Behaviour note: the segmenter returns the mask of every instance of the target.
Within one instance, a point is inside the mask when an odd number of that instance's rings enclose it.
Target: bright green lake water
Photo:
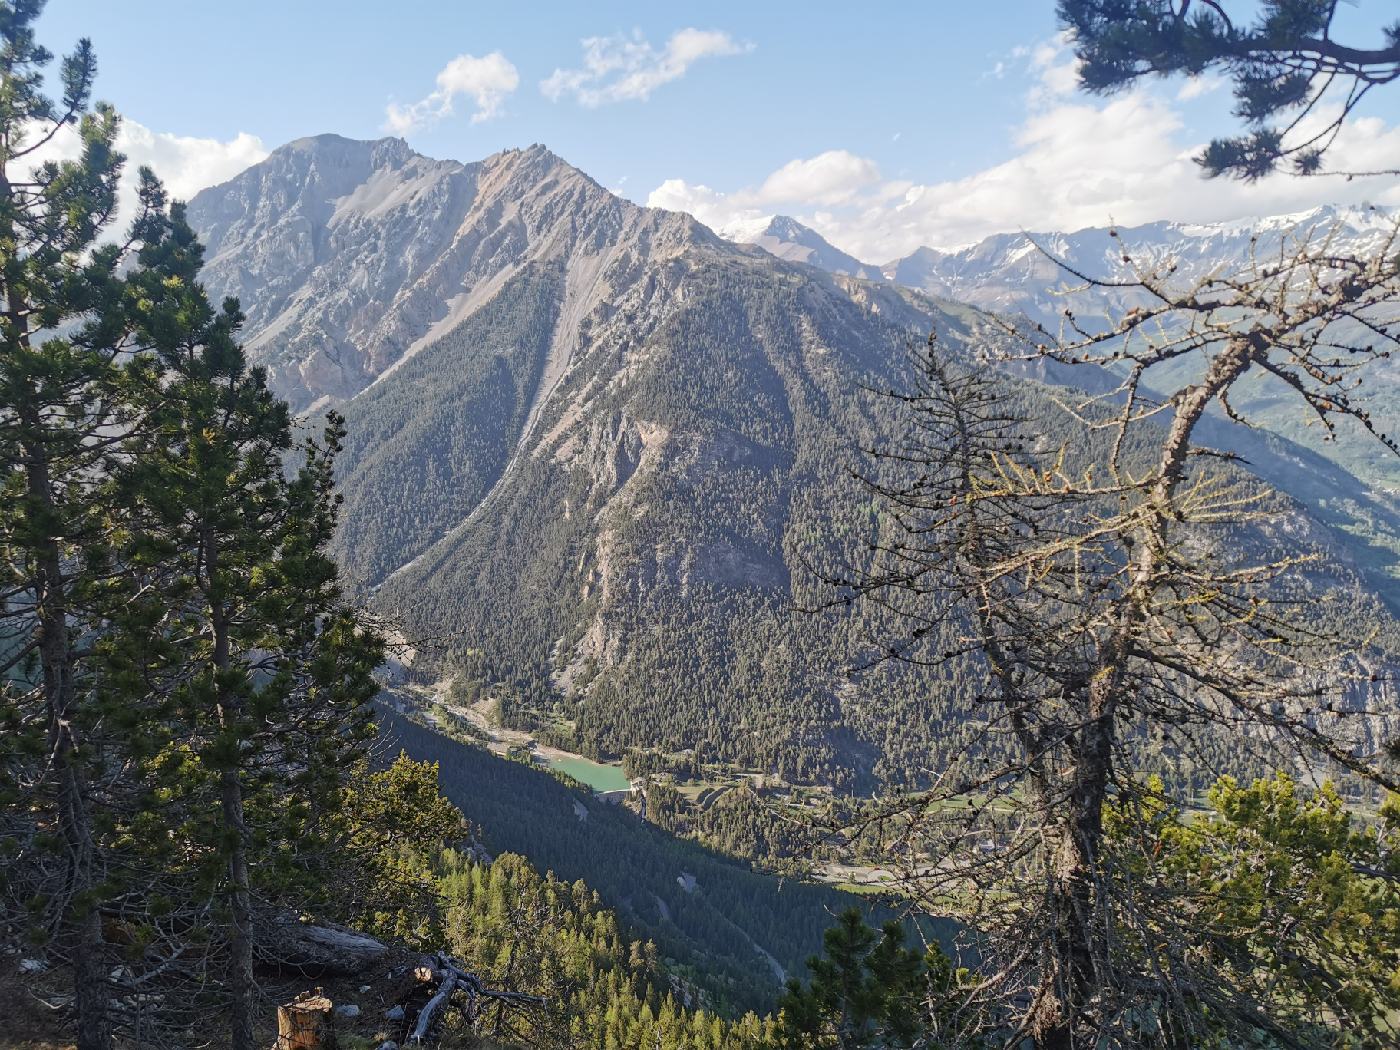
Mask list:
[[[600,764],[580,757],[573,757],[550,760],[550,767],[566,774],[590,786],[596,791],[626,790],[631,786],[620,766]]]

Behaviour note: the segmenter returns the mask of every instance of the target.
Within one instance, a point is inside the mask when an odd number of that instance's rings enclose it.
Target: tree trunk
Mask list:
[[[230,1050],[253,1050],[254,996],[252,910],[247,846],[248,842],[240,768],[241,741],[235,741],[230,765],[220,774],[221,817],[230,842],[228,860],[230,922],[229,937]],[[218,540],[207,525],[203,531],[205,567],[210,597],[211,624],[219,727],[222,732],[240,732],[236,724],[242,712],[242,700],[224,679],[231,666],[231,626],[220,594]]]
[[[1068,809],[1056,855],[1051,860],[1048,891],[1054,943],[1049,948],[1049,971],[1041,977],[1039,1016],[1032,1030],[1038,1047],[1048,1050],[1074,1050],[1075,1044],[1093,1045],[1094,1037],[1077,1041],[1078,1015],[1092,999],[1098,979],[1097,962],[1108,958],[1097,888],[1103,833],[1103,806],[1107,800],[1116,734],[1116,716],[1132,643],[1150,607],[1168,540],[1167,529],[1176,512],[1173,498],[1183,478],[1195,428],[1211,402],[1228,390],[1262,349],[1249,337],[1235,337],[1211,364],[1201,383],[1185,388],[1179,395],[1147,499],[1147,508],[1138,532],[1136,564],[1113,628],[1101,647],[1096,673],[1087,688],[1085,719],[1071,745],[1073,772]]]
[[[224,823],[235,839],[228,861],[230,885],[230,912],[231,926],[229,936],[230,962],[229,986],[232,1001],[230,1043],[231,1050],[253,1050],[253,946],[251,928],[251,905],[243,801],[238,769],[224,770],[221,776],[221,804]]]
[[[78,1027],[77,1050],[109,1050],[111,1043],[107,976],[100,913],[91,895],[95,883],[90,804],[74,726],[77,702],[68,618],[66,586],[60,541],[51,528],[39,545],[34,586],[39,643],[48,725],[48,749],[57,786],[57,821],[66,852],[67,871],[60,892],[66,901],[63,938],[70,953]],[[38,439],[43,424],[32,406],[20,406],[20,418],[33,437],[25,442],[27,493],[35,509],[52,521],[57,517],[45,449]]]
[[[1101,712],[1082,729],[1076,750],[1074,781],[1057,848],[1050,858],[1048,894],[1051,936],[1048,972],[1042,977],[1040,1015],[1035,1027],[1036,1045],[1047,1050],[1073,1050],[1080,1015],[1092,1001],[1099,976],[1097,962],[1106,957],[1104,916],[1096,888],[1103,831],[1102,813],[1112,769],[1112,750],[1116,728],[1111,715],[1102,713],[1103,704],[1112,688],[1112,675],[1104,675],[1090,690],[1090,710]]]

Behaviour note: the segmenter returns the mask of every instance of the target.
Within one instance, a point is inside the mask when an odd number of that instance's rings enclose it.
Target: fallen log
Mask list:
[[[373,937],[336,924],[315,924],[302,921],[294,912],[278,910],[262,912],[254,922],[254,940],[260,961],[275,968],[311,975],[353,976],[380,962],[389,952],[388,946]]]

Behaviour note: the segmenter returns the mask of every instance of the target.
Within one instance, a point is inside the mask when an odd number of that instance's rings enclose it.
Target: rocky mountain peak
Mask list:
[[[790,216],[775,215],[762,226],[751,223],[740,223],[724,231],[729,238],[740,243],[751,243],[759,246],[780,259],[812,265],[836,274],[867,279],[883,279],[880,268],[863,263],[832,245],[817,232]]]
[[[335,160],[368,159],[377,166],[403,162],[416,155],[404,139],[397,137],[386,137],[376,140],[358,140],[332,133],[303,137],[285,144],[272,152],[268,158],[303,155],[314,159],[330,161]]]
[[[607,289],[606,267],[628,257],[654,259],[718,240],[690,216],[646,209],[620,199],[542,145],[506,150],[470,164],[422,156],[397,137],[364,142],[329,134],[295,139],[234,179],[196,195],[189,208],[190,220],[207,245],[205,280],[213,296],[238,296],[248,316],[245,339],[253,357],[269,366],[275,386],[298,410],[344,401],[457,325],[492,297],[522,267],[546,262],[576,274],[586,299]]]
[[[793,242],[815,239],[822,240],[815,231],[788,216],[775,215],[765,229],[764,235],[774,237]]]

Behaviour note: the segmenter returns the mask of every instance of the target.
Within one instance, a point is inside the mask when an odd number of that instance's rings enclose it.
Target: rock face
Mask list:
[[[399,138],[365,142],[325,135],[294,141],[227,183],[202,191],[189,204],[189,219],[206,243],[205,281],[213,297],[238,296],[245,307],[249,352],[270,366],[276,388],[298,409],[343,402],[452,329],[492,297],[512,276],[530,265],[559,264],[569,276],[569,308],[585,312],[607,291],[606,282],[646,258],[655,260],[715,236],[686,216],[637,208],[618,199],[540,146],[498,154],[474,164],[434,160],[415,153]]]
[[[822,263],[850,268],[794,225],[770,224],[768,236],[804,249],[786,262],[760,247],[727,242],[688,216],[630,205],[538,145],[466,164],[422,158],[397,139],[363,143],[327,136],[297,141],[191,203],[190,217],[210,248],[205,278],[212,294],[238,294],[247,313],[250,354],[270,367],[275,385],[300,410],[338,404],[350,431],[338,471],[345,502],[336,550],[350,582],[401,623],[419,654],[414,672],[457,675],[478,682],[512,725],[571,724],[576,746],[617,753],[628,747],[701,748],[708,758],[755,764],[795,779],[865,785],[938,764],[978,743],[957,720],[956,688],[931,685],[921,671],[884,664],[852,677],[848,670],[887,625],[851,608],[804,614],[831,596],[813,568],[861,565],[882,520],[868,493],[853,477],[861,448],[894,443],[903,425],[892,402],[870,391],[905,387],[908,348],[934,328],[947,351],[974,362],[1000,334],[983,313],[880,280],[823,272]],[[1013,395],[1047,405],[1040,387],[1016,381]]]

